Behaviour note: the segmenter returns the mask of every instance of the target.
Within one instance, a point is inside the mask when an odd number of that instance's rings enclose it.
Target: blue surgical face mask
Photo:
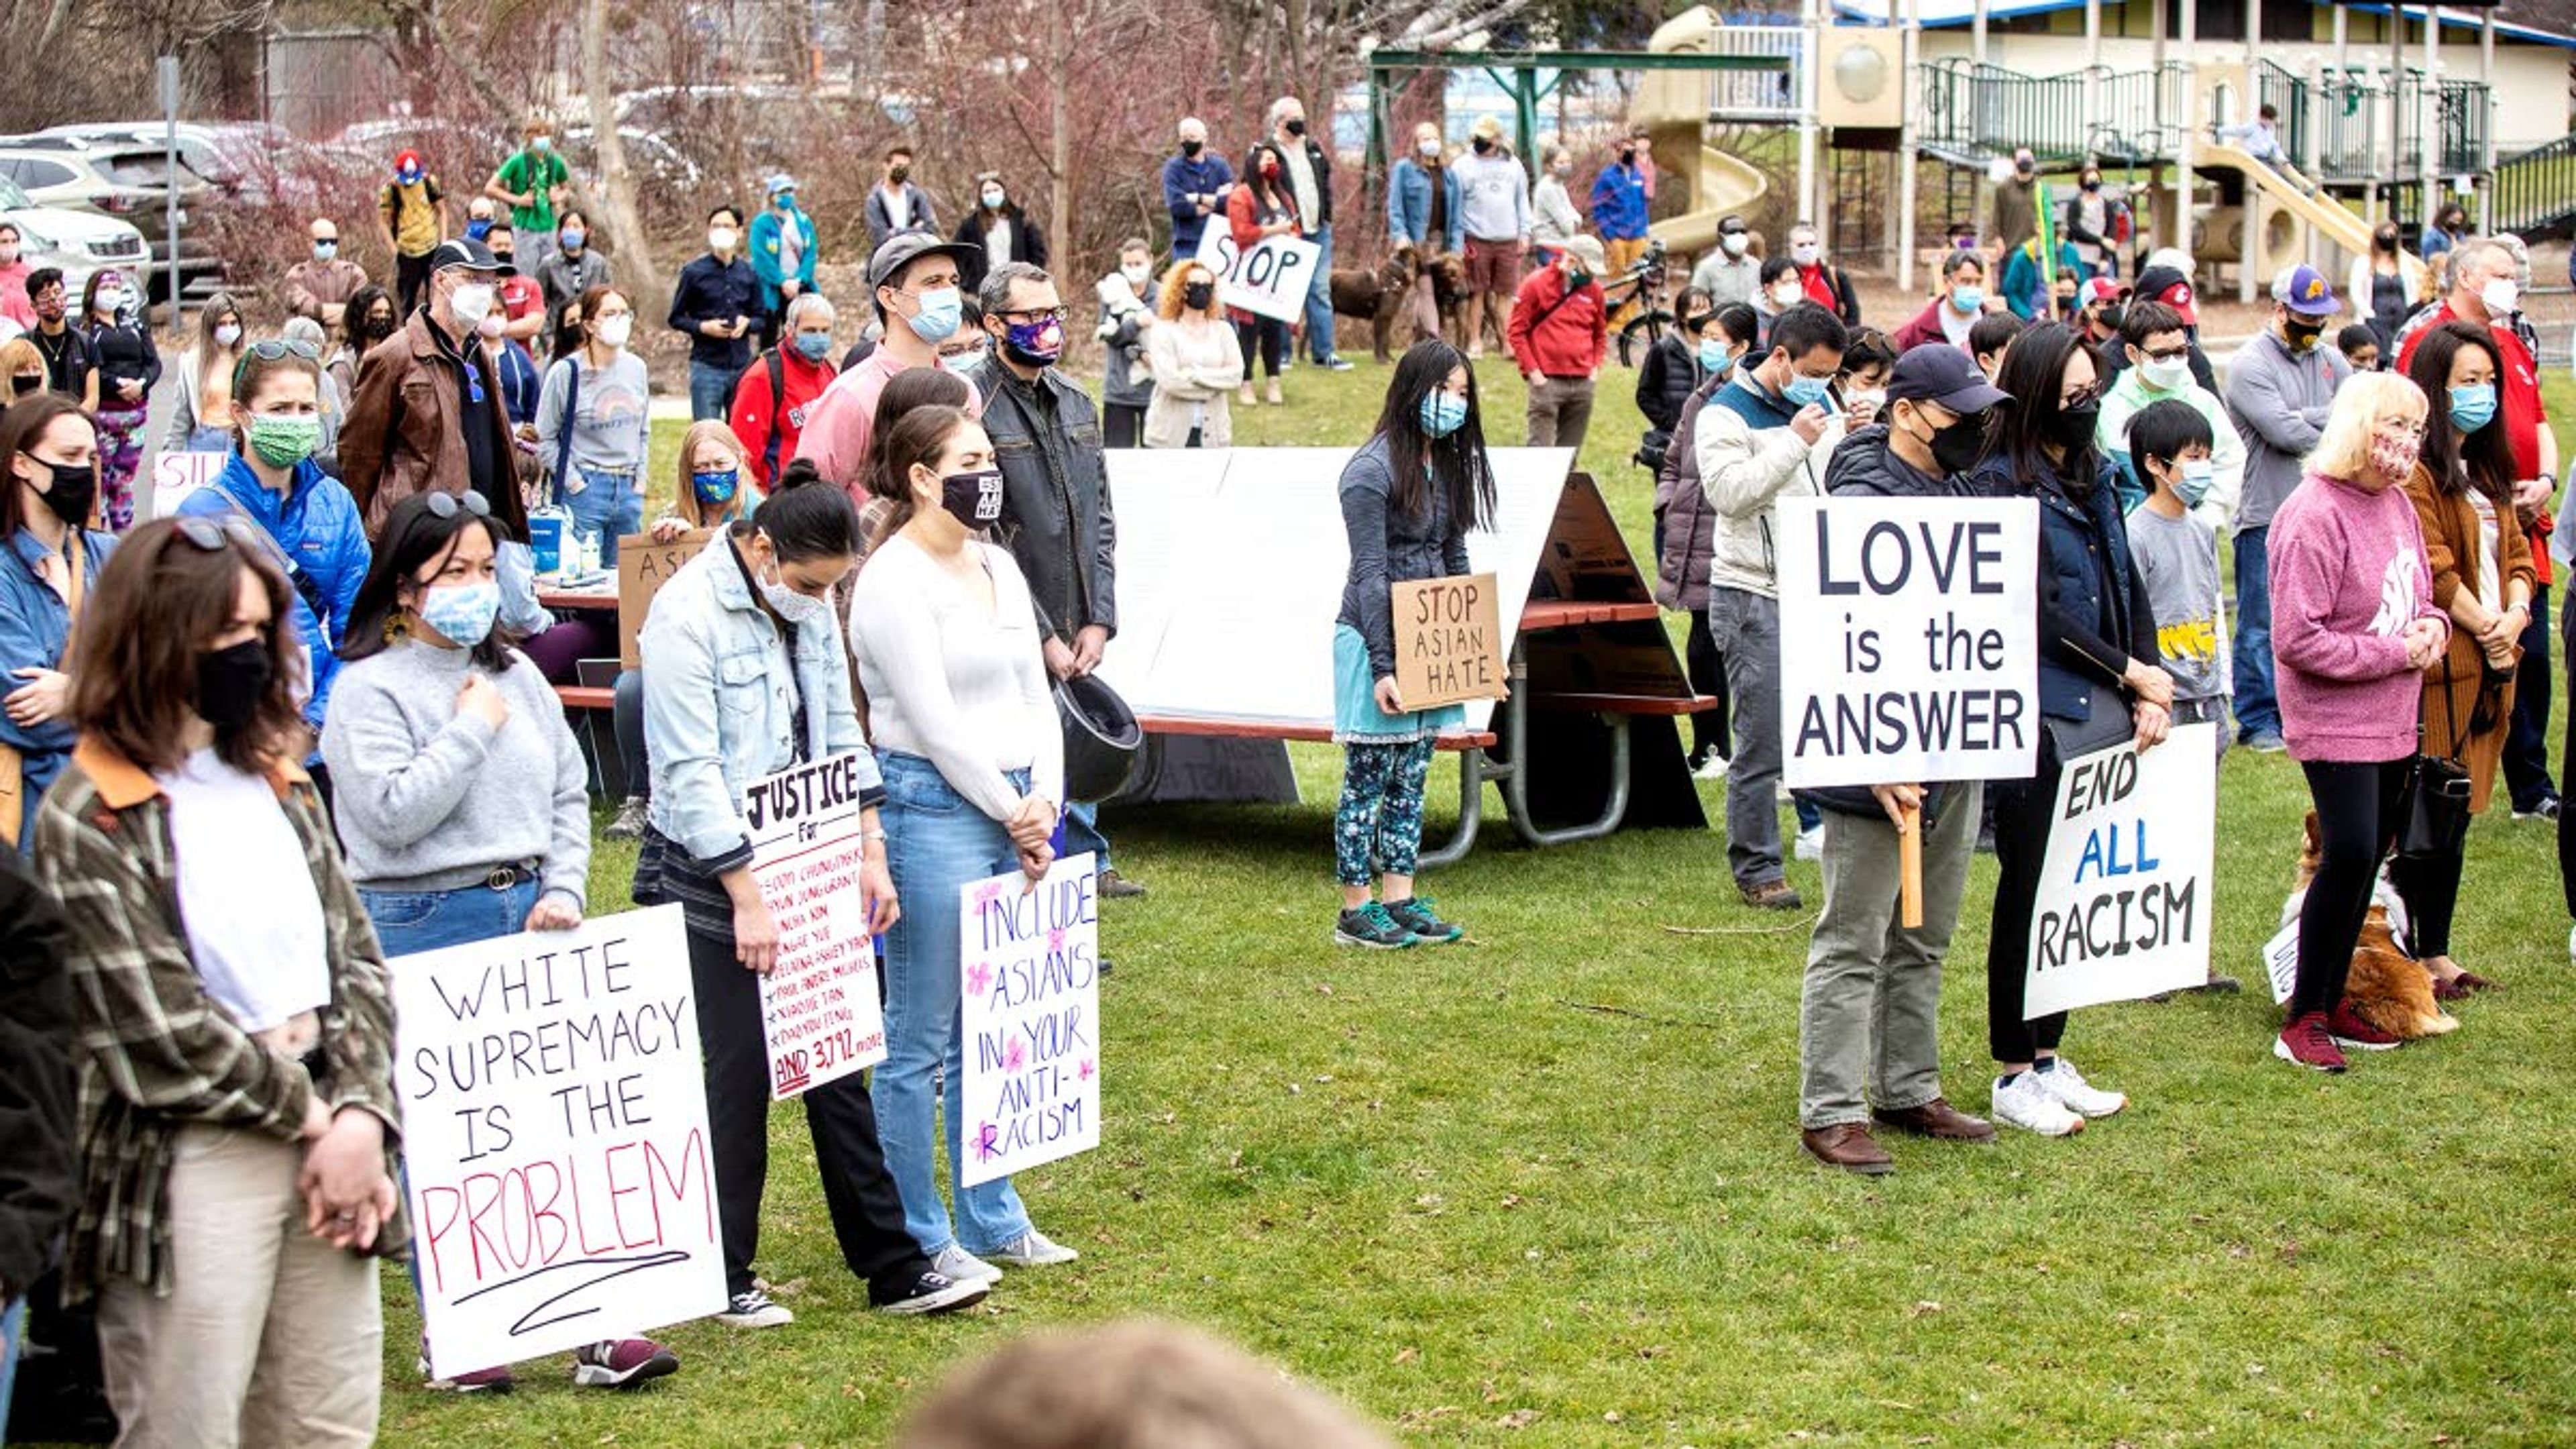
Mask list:
[[[1467,418],[1468,406],[1465,399],[1444,391],[1436,391],[1422,398],[1419,410],[1419,421],[1425,433],[1435,440],[1447,437],[1463,425]]]
[[[731,502],[737,491],[739,475],[737,468],[717,471],[696,472],[691,475],[692,487],[701,503],[721,506]]]
[[[470,218],[465,231],[469,239],[480,241],[487,237],[493,226],[493,220],[489,218]]]
[[[794,346],[800,355],[811,361],[822,361],[830,350],[832,340],[829,333],[809,333],[799,332],[794,339]]]
[[[1831,379],[1793,375],[1782,389],[1784,399],[1793,407],[1802,408],[1828,401]]]
[[[1980,308],[1983,296],[1981,287],[1964,285],[1952,288],[1951,306],[1960,314],[1972,314]]]
[[[1698,345],[1698,360],[1702,368],[1712,375],[1723,376],[1732,368],[1732,358],[1725,341],[1704,339]]]
[[[918,338],[925,342],[935,344],[953,335],[962,322],[962,299],[959,291],[955,286],[922,291],[917,298],[919,312],[906,322]]]
[[[501,597],[498,582],[487,582],[431,588],[424,593],[419,610],[421,621],[451,643],[468,649],[488,638],[499,612]]]
[[[2207,459],[2192,459],[2181,461],[2171,484],[2176,497],[2188,508],[2197,508],[2208,494],[2213,482],[2213,464]]]
[[[2475,432],[2487,425],[2494,418],[2497,408],[2497,393],[2492,383],[2450,388],[2448,397],[2449,415],[2455,428],[2464,433]]]

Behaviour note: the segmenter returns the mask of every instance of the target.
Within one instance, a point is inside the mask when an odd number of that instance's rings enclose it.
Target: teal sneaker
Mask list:
[[[1405,901],[1387,904],[1383,909],[1390,918],[1425,944],[1449,944],[1460,940],[1464,934],[1463,927],[1440,920],[1433,911],[1434,902],[1431,898],[1418,896]]]
[[[1385,906],[1373,901],[1355,910],[1345,910],[1340,913],[1334,935],[1335,942],[1342,945],[1385,950],[1410,948],[1418,943],[1415,934],[1393,918]]]

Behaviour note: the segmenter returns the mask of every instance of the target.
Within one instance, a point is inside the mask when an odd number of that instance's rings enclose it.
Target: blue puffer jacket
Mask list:
[[[246,460],[235,455],[213,484],[187,496],[177,508],[180,516],[245,518],[270,540],[295,589],[294,619],[307,652],[312,692],[304,711],[305,719],[319,732],[338,665],[336,649],[372,557],[356,503],[347,489],[310,460],[296,466],[288,493],[283,498],[264,487]]]

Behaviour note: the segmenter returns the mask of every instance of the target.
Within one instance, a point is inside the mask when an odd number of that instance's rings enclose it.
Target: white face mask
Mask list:
[[[803,594],[786,585],[782,578],[762,582],[762,591],[771,608],[789,623],[801,629],[813,627],[832,619],[830,600]]]
[[[214,337],[219,346],[229,348],[238,344],[242,335],[242,328],[237,324],[224,324],[215,328]]]
[[[596,337],[601,344],[612,349],[623,349],[630,338],[633,319],[631,315],[614,315],[599,320],[596,327]]]
[[[100,288],[95,297],[96,308],[112,315],[121,310],[126,299],[122,288]]]
[[[1121,273],[1136,288],[1141,289],[1146,285],[1150,277],[1150,264],[1131,264],[1122,266]]]
[[[1797,304],[1804,297],[1803,288],[1794,282],[1785,282],[1773,287],[1768,294],[1776,310],[1784,310]]]
[[[2520,289],[2514,279],[2498,278],[2487,283],[2480,291],[2480,301],[2492,317],[2503,317],[2515,311]]]
[[[1442,149],[1440,140],[1435,137],[1424,137],[1417,141],[1417,153],[1426,157],[1437,157]]]
[[[710,251],[720,254],[726,254],[731,252],[737,242],[737,234],[734,229],[727,227],[714,227],[709,230],[707,237]]]
[[[2190,378],[2188,357],[2170,360],[2147,360],[2138,364],[2142,377],[2149,386],[2160,392],[2172,391],[2184,385]]]
[[[1742,257],[1749,247],[1749,235],[1744,233],[1731,233],[1721,236],[1721,245],[1726,254],[1731,257]]]
[[[477,334],[487,340],[498,339],[503,335],[507,321],[500,313],[487,313],[476,325]]]
[[[467,283],[457,288],[449,297],[450,314],[460,323],[468,327],[477,326],[490,314],[496,298],[495,290],[491,285],[483,283]]]

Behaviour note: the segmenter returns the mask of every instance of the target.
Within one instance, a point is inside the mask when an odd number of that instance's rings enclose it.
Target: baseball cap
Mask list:
[[[766,182],[767,194],[774,197],[780,194],[795,191],[797,184],[792,175],[782,172],[771,175]]]
[[[2138,300],[2159,302],[2176,309],[2186,326],[2197,326],[2194,288],[2185,274],[2173,268],[2150,266],[2139,274],[2131,296]]]
[[[1478,117],[1471,126],[1471,135],[1489,140],[1499,140],[1503,133],[1503,127],[1497,118],[1489,114]]]
[[[1598,277],[1607,271],[1606,253],[1600,241],[1590,235],[1578,234],[1558,243],[1559,249],[1574,255],[1583,262],[1586,269]]]
[[[403,149],[394,156],[394,166],[398,171],[424,169],[422,159],[418,151],[413,149]]]
[[[2319,318],[2331,316],[2341,310],[2341,303],[2324,277],[2313,267],[2303,263],[2292,268],[2276,278],[2272,290],[2272,299],[2302,317]]]
[[[1972,359],[1960,348],[1938,343],[1912,347],[1897,360],[1886,389],[1889,402],[1901,400],[1930,401],[1962,416],[1981,412],[1997,403],[2009,401],[2011,396],[1991,385]]]
[[[446,269],[459,267],[474,271],[498,273],[508,270],[483,242],[468,238],[452,238],[439,244],[429,255],[429,269],[432,274]]]
[[[2122,300],[2127,294],[2114,279],[2098,276],[2089,279],[2080,286],[2077,296],[2079,307],[2087,307],[2105,302]]]
[[[982,249],[974,244],[951,242],[929,231],[910,231],[893,236],[876,249],[869,262],[868,283],[871,288],[890,284],[910,262],[924,255],[942,255],[961,260],[971,254],[979,254]]]

